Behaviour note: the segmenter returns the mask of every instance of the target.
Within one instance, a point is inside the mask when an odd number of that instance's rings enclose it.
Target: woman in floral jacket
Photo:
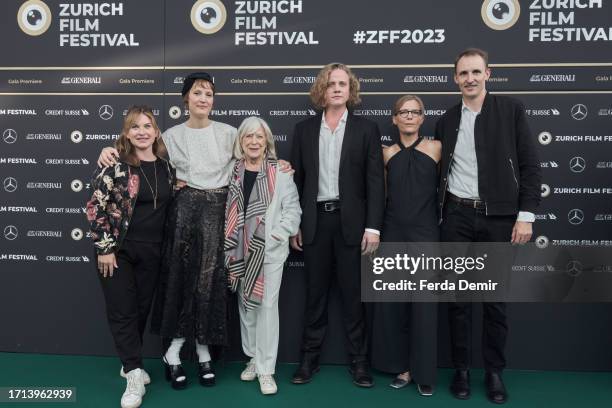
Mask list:
[[[113,166],[97,169],[92,179],[93,196],[87,204],[87,215],[95,248],[100,280],[106,303],[107,316],[118,354],[122,363],[121,375],[127,378],[127,387],[121,399],[122,408],[140,407],[145,390],[144,385],[150,383],[150,378],[143,368],[142,355],[142,338],[159,275],[163,234],[167,207],[172,198],[174,179],[173,170],[164,158],[166,150],[160,138],[160,132],[150,108],[141,105],[129,109],[124,121],[122,133],[115,145],[119,154],[119,162]]]

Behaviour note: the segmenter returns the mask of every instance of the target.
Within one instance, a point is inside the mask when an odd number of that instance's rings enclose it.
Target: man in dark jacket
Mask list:
[[[439,204],[441,212],[441,237],[443,242],[511,242],[518,245],[528,242],[532,235],[532,224],[535,219],[534,212],[540,201],[540,175],[539,162],[533,137],[529,129],[523,105],[515,99],[486,93],[486,82],[491,72],[488,66],[488,56],[485,51],[471,48],[464,51],[456,57],[454,79],[462,93],[462,102],[448,110],[436,124],[436,137],[443,145],[439,191]],[[502,404],[508,399],[501,375],[506,363],[504,350],[507,334],[506,311],[505,303],[483,303],[483,355],[486,373],[485,380],[489,401]],[[470,398],[471,322],[471,303],[451,303],[449,307],[449,315],[453,363],[456,370],[450,389],[453,395],[460,399]]]
[[[307,294],[301,362],[292,379],[295,384],[308,383],[319,369],[319,357],[327,326],[327,313],[328,293],[332,280],[337,280],[342,303],[351,364],[350,371],[355,385],[370,388],[373,384],[367,361],[368,348],[363,306],[360,297],[360,253],[371,253],[378,245],[384,210],[384,170],[379,128],[374,122],[353,114],[348,110],[360,102],[358,80],[345,64],[333,63],[325,66],[319,73],[310,93],[311,98],[316,107],[323,109],[322,113],[298,123],[295,128],[291,158],[295,171],[294,178],[299,194],[303,212],[299,234],[290,241],[295,250],[303,250],[307,283]]]

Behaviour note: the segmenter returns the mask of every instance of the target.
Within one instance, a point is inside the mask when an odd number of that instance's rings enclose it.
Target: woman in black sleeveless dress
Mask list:
[[[387,174],[387,202],[382,237],[382,242],[439,242],[439,233],[436,201],[438,178],[438,163],[441,153],[441,143],[419,137],[419,129],[424,120],[424,107],[420,98],[406,94],[395,103],[393,122],[398,128],[400,135],[398,143],[383,150]],[[377,303],[373,305],[372,318],[372,366],[378,370],[398,375],[390,385],[395,388],[402,388],[412,381],[418,384],[418,390],[421,395],[432,395],[436,378],[437,356],[437,303],[416,303]]]

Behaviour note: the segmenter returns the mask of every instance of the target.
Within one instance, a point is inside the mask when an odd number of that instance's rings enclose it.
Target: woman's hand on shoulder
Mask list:
[[[98,159],[97,163],[99,167],[105,167],[114,166],[118,162],[119,154],[117,150],[113,147],[105,147],[101,152]]]

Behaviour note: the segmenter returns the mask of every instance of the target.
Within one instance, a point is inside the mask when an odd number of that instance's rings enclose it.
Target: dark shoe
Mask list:
[[[494,403],[501,404],[505,403],[507,399],[507,392],[505,387],[500,373],[495,373],[487,372],[485,375],[485,384],[487,392],[487,397],[490,401]]]
[[[211,365],[210,361],[206,361],[208,362],[198,363],[198,375],[199,381],[202,386],[215,386],[215,373]]]
[[[184,389],[187,385],[187,380],[186,375],[181,364],[175,365],[171,365],[167,363],[167,362],[164,356],[162,360],[165,368],[165,376],[166,380],[170,382],[173,389],[178,390]]]
[[[412,380],[406,380],[398,376],[399,377],[395,377],[391,383],[390,382],[389,386],[396,389],[400,389],[405,387],[409,385],[411,381]]]
[[[434,393],[434,388],[432,385],[418,384],[417,387],[418,391],[421,396],[425,396],[428,397],[433,395]]]
[[[366,361],[358,361],[356,362],[352,362],[350,366],[349,371],[353,379],[353,384],[362,387],[368,388],[374,385],[372,377],[369,371],[368,365]]]
[[[294,373],[291,382],[294,384],[304,384],[309,383],[312,379],[313,375],[320,370],[318,363],[310,361],[302,360],[299,367]]]
[[[469,370],[456,370],[454,375],[450,386],[450,390],[453,396],[459,399],[465,400],[470,398],[470,379]]]

